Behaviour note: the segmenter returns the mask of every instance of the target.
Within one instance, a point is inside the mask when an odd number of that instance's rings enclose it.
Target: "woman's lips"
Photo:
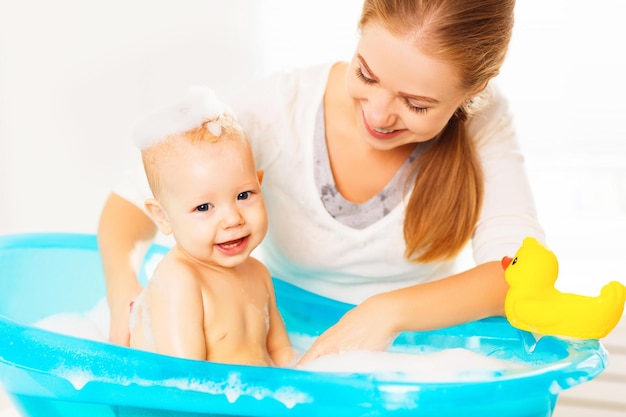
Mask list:
[[[388,133],[379,132],[371,127],[368,123],[363,112],[362,113],[362,119],[365,127],[369,134],[374,137],[378,139],[385,140],[389,140],[394,138],[398,136],[403,133],[407,129],[393,130]],[[388,129],[381,129],[384,130],[390,130]]]
[[[237,255],[244,251],[247,247],[249,236],[246,236],[239,239],[234,240],[216,244],[216,246],[220,252],[226,255],[232,256]]]

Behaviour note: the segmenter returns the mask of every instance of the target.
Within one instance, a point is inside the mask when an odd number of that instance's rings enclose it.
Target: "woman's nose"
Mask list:
[[[385,90],[381,89],[370,96],[365,111],[365,116],[368,123],[372,128],[386,128],[392,126],[395,122],[396,116],[394,108],[394,96]]]

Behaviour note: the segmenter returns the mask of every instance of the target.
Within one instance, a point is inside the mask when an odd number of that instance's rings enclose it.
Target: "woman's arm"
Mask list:
[[[146,249],[149,243],[156,235],[156,227],[150,218],[141,210],[133,204],[113,192],[108,198],[103,209],[98,226],[98,245],[102,261],[107,293],[107,299],[110,310],[110,330],[109,339],[113,343],[129,346],[129,304],[140,294],[142,288],[137,279],[136,270],[133,259],[141,259],[144,253],[135,253],[142,248]]]
[[[400,331],[424,331],[451,326],[493,316],[504,314],[504,301],[508,287],[504,278],[504,273],[500,262],[495,261],[483,264],[469,270],[441,280],[417,285],[373,296],[351,310],[319,337],[310,349],[301,359],[298,366],[326,354],[339,353],[351,350],[386,350]]]

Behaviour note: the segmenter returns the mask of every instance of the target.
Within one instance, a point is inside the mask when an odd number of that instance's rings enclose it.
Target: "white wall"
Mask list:
[[[104,2],[73,0],[0,0],[0,234],[33,231],[95,231],[100,209],[110,189],[134,155],[128,133],[134,119],[179,94],[190,84],[207,83],[224,95],[245,80],[279,69],[350,57],[356,38],[356,26],[361,0],[320,0],[312,3],[296,0],[112,0]],[[593,4],[581,0],[519,1],[517,5],[516,26],[509,56],[498,81],[509,98],[535,190],[540,216],[556,254],[581,260],[591,251],[589,273],[594,273],[598,259],[610,265],[609,259],[623,258],[626,227],[626,124],[622,121],[626,108],[626,63],[622,42],[626,37],[622,0],[602,0]],[[606,243],[611,239],[620,241],[617,245]]]
[[[355,40],[359,1],[343,1],[344,10],[327,16],[335,7],[332,0],[305,3],[282,0],[183,0],[84,1],[80,0],[0,0],[0,195],[0,234],[23,232],[56,231],[94,232],[101,207],[112,185],[135,156],[130,145],[129,129],[139,116],[179,95],[191,84],[203,83],[211,85],[224,96],[241,83],[276,69],[305,64],[349,57]]]
[[[0,221],[0,233],[30,231],[95,231],[99,211],[109,189],[129,161],[130,153],[128,130],[138,115],[172,95],[177,94],[189,84],[219,80],[218,90],[226,89],[257,73],[258,50],[241,34],[254,23],[257,12],[251,5],[241,14],[240,2],[223,2],[217,14],[214,1],[159,2],[147,0],[94,2],[77,0],[41,1],[3,0],[0,4],[0,152],[2,202]]]
[[[519,0],[516,7],[516,25],[510,53],[500,78],[500,82],[510,100],[522,146],[525,151],[540,218],[546,230],[549,245],[560,259],[559,285],[562,289],[595,294],[603,284],[611,280],[626,281],[622,266],[626,249],[626,127],[624,120],[626,109],[626,56],[623,45],[626,34],[626,3],[620,0],[603,0],[593,3],[581,0],[553,0],[547,1]]]

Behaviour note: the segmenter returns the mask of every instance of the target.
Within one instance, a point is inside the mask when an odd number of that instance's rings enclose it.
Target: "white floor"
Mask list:
[[[609,353],[609,363],[605,371],[592,381],[566,391],[560,395],[553,417],[622,417],[626,416],[626,369],[626,319],[622,319],[618,326],[603,342]]]
[[[19,413],[14,409],[10,401],[4,392],[0,390],[0,417],[19,417]]]

